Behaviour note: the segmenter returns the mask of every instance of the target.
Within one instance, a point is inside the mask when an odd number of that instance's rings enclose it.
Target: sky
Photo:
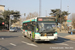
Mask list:
[[[5,10],[9,10],[7,9],[12,10],[16,11],[17,10],[18,12],[19,10],[22,16],[23,17],[24,17],[23,14],[26,13],[26,16],[30,13],[38,12],[39,14],[39,0],[0,0],[0,4],[3,5],[5,5]],[[41,0],[41,16],[46,16],[46,12],[48,17],[50,12],[51,14],[51,9],[60,9],[60,2],[61,0]],[[70,14],[71,12],[70,16],[72,13],[75,13],[75,0],[62,0],[62,8],[61,10],[64,11],[68,11],[68,9]],[[68,7],[67,6],[69,6],[69,10]]]

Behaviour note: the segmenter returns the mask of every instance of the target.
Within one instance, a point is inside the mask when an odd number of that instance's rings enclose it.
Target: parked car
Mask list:
[[[22,30],[18,27],[16,27],[18,31]]]
[[[9,31],[12,32],[17,32],[17,28],[15,27],[10,27]]]
[[[71,31],[74,35],[75,33],[75,29],[72,30],[67,33],[71,34]]]

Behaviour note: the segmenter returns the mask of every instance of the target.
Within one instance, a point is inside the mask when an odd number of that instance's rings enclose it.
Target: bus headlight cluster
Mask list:
[[[53,36],[57,36],[57,32],[53,34],[55,35]]]
[[[35,39],[39,39],[41,34],[37,33],[35,35]]]
[[[40,35],[36,34],[35,37],[35,39],[39,39],[40,37]]]
[[[54,34],[54,36],[57,36],[57,34]]]

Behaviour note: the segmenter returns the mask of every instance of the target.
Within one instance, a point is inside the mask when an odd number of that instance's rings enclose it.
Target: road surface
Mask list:
[[[65,39],[64,36],[69,34],[64,33],[64,35],[59,33],[58,34],[59,36],[57,41],[44,42],[40,42],[36,43],[31,41],[30,39],[26,38],[23,37],[21,31],[17,31],[19,32],[0,32],[0,50],[75,50],[75,41],[73,41],[69,39]]]

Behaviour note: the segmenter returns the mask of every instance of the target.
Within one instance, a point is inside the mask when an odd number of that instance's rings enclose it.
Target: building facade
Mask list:
[[[4,9],[5,5],[0,5],[0,17],[2,17],[3,19],[2,12],[4,12]]]

